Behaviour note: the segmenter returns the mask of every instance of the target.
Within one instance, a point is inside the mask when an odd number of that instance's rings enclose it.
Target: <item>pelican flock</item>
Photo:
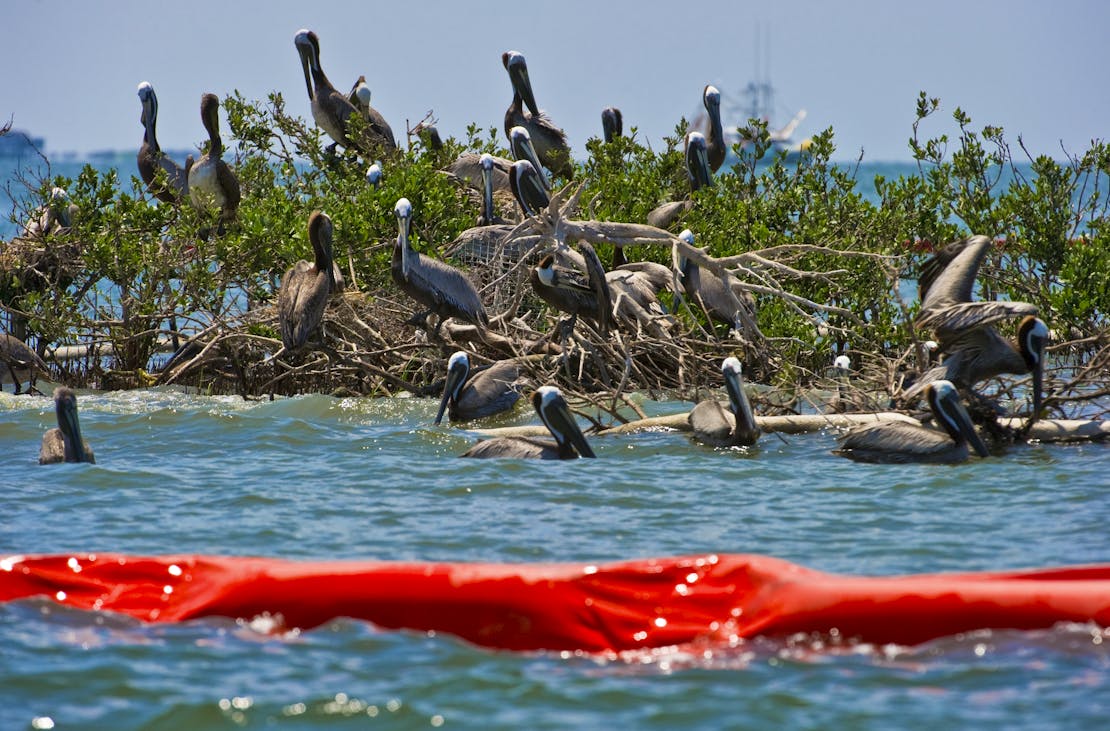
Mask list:
[[[672,237],[672,265],[627,261],[623,242],[612,242],[613,266],[606,272],[592,244],[606,240],[565,240],[561,231],[530,249],[514,238],[522,218],[532,224],[558,218],[566,195],[553,184],[572,180],[575,170],[567,135],[538,107],[524,54],[511,49],[500,56],[514,95],[502,122],[513,160],[486,152],[464,152],[440,171],[481,194],[481,219],[445,249],[458,254],[478,247],[514,261],[500,263],[526,272],[533,294],[567,317],[560,326],[564,364],[588,338],[569,342],[579,316],[592,322],[603,341],[615,336],[664,343],[676,329],[675,311],[684,298],[703,312],[709,322],[722,322],[754,343],[759,340],[757,301],[733,271],[707,273],[693,258],[694,237],[690,229]],[[976,385],[1001,375],[1031,375],[1031,423],[1042,414],[1044,358],[1050,331],[1031,302],[973,300],[976,278],[993,245],[988,236],[972,236],[946,246],[924,264],[919,282],[921,307],[913,324],[923,336],[935,337],[941,361],[918,376],[904,396],[925,398],[937,428],[891,421],[855,427],[843,435],[837,454],[859,461],[956,463],[989,454],[963,402],[977,399]],[[157,137],[158,99],[150,82],[138,84],[143,136],[135,162],[150,195],[172,206],[188,199],[197,210],[217,216],[219,234],[236,219],[242,195],[219,132],[219,97],[202,94],[200,112],[209,143],[204,155],[180,165],[163,153]],[[391,176],[399,156],[392,128],[372,105],[372,91],[363,74],[346,94],[337,90],[322,69],[318,34],[302,28],[294,37],[314,122],[332,140],[328,150],[350,150],[374,191],[404,178]],[[450,339],[466,330],[488,345],[492,320],[475,281],[485,281],[489,272],[465,272],[413,247],[413,204],[402,196],[393,206],[398,235],[391,244],[390,279],[419,309],[409,321],[441,339],[445,321],[455,318],[475,328],[447,328]],[[309,216],[307,230],[314,258],[293,263],[281,279],[275,306],[283,351],[291,353],[304,347],[321,326],[330,301],[345,288],[343,276],[333,257],[334,223],[319,209]],[[508,358],[473,370],[469,353],[458,349],[450,356],[434,423],[472,421],[513,410],[527,378],[520,359]],[[547,384],[531,393],[532,406],[554,441],[525,437],[492,438],[475,444],[462,456],[567,459],[595,456],[560,390]],[[648,224],[666,230],[694,205],[694,193],[711,185],[728,157],[719,89],[708,83],[701,92],[708,126],[685,134],[683,160],[691,195],[656,207],[648,216]],[[728,402],[701,401],[688,413],[687,426],[696,441],[716,447],[752,446],[762,434],[743,388],[743,363],[731,355],[720,364]],[[54,391],[58,427],[44,435],[39,461],[94,461],[81,435],[74,392],[63,385]],[[0,341],[0,376],[20,394],[24,383],[50,374],[45,362],[20,340],[4,332]],[[27,226],[28,234],[42,236],[72,225],[75,212],[61,188]],[[447,149],[430,114],[407,134],[438,155]],[[624,134],[622,111],[609,106],[602,111],[602,139],[607,145]],[[842,355],[835,366],[840,401],[850,365]],[[1013,344],[994,329],[1001,321],[1018,320]],[[478,269],[492,258],[456,256]],[[503,202],[500,213],[494,196],[511,192],[514,201]],[[505,331],[500,314],[493,321]]]

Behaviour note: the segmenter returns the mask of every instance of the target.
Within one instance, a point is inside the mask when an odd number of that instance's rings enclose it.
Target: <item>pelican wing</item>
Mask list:
[[[499,437],[478,442],[460,456],[471,458],[511,458],[534,459],[548,459],[555,460],[560,459],[559,450],[554,442],[528,437]]]
[[[923,310],[915,322],[919,328],[933,329],[942,348],[967,331],[985,327],[1001,320],[1037,314],[1038,310],[1037,306],[1030,303],[1007,301],[985,301],[981,302],[960,302],[941,309]]]
[[[848,431],[841,439],[837,453],[860,461],[883,462],[902,462],[947,461],[958,456],[959,450],[951,438],[943,433],[905,422],[880,422],[856,427]],[[963,451],[963,458],[967,456],[965,447]]]
[[[708,400],[698,403],[688,416],[688,421],[697,439],[712,446],[724,446],[728,444],[731,435],[735,427],[735,417],[726,405],[715,400]]]
[[[954,303],[971,301],[974,284],[982,262],[990,248],[991,240],[985,236],[973,236],[966,239],[949,244],[924,264],[919,281],[919,292],[922,302],[922,310],[943,309]]]
[[[330,292],[329,282],[325,273],[317,271],[314,265],[302,260],[296,263],[283,278],[278,298],[278,312],[282,341],[288,351],[302,346],[322,320]]]

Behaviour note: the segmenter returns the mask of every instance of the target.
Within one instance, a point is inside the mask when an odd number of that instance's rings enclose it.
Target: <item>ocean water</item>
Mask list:
[[[493,562],[599,562],[708,552],[765,554],[824,571],[873,575],[985,570],[1110,562],[1110,444],[1028,444],[959,466],[861,465],[832,455],[835,431],[798,435],[765,434],[754,448],[715,451],[695,445],[682,433],[661,431],[591,439],[599,459],[552,464],[456,459],[479,436],[461,427],[434,427],[435,400],[302,397],[252,402],[167,388],[79,395],[82,429],[97,455],[97,465],[36,465],[40,435],[55,423],[50,399],[0,394],[0,460],[6,477],[0,513],[0,555],[51,553],[210,554],[315,559],[380,559]],[[70,609],[43,598],[0,604],[0,729],[453,728],[457,729],[1076,728],[1103,728],[1110,717],[1110,631],[1088,625],[1063,624],[1041,631],[982,631],[907,647],[861,645],[834,651],[817,642],[752,641],[698,656],[676,649],[609,657],[493,651],[444,634],[386,630],[345,618],[296,634],[268,635],[249,622],[210,618],[177,624],[146,624],[117,615]],[[489,425],[536,424],[536,416],[524,406]],[[685,411],[690,404],[668,401],[643,404],[651,415]]]

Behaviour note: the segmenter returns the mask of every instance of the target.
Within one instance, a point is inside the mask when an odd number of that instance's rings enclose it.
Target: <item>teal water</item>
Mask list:
[[[714,452],[694,445],[680,432],[656,432],[592,439],[598,459],[555,464],[456,459],[478,436],[457,427],[433,427],[435,400],[304,397],[258,402],[158,390],[80,394],[81,424],[99,464],[37,466],[38,439],[55,420],[49,398],[0,395],[0,439],[6,476],[0,554],[57,552],[198,553],[325,559],[405,559],[437,561],[592,562],[705,552],[768,554],[827,571],[876,575],[1013,568],[1110,561],[1109,445],[1020,445],[999,456],[954,467],[861,465],[831,455],[835,434],[765,435],[754,449]],[[672,650],[605,658],[485,650],[446,635],[384,631],[362,622],[342,619],[303,633],[276,637],[224,618],[155,626],[33,599],[0,606],[0,729],[23,729],[48,717],[58,729],[409,728],[761,729],[770,728],[1100,728],[1110,713],[1110,632],[1081,624],[1034,632],[985,632],[941,639],[914,648],[858,646],[831,653],[819,643],[754,641],[701,655]],[[495,424],[536,423],[535,416],[523,408]],[[651,414],[686,410],[680,402],[647,403]]]

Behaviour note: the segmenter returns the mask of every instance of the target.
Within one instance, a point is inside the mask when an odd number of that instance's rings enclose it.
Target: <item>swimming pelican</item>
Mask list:
[[[761,433],[757,425],[749,402],[743,389],[741,363],[736,357],[728,357],[723,361],[721,369],[723,374],[730,407],[727,411],[722,404],[714,399],[699,402],[688,416],[688,421],[697,440],[707,445],[715,447],[750,446],[755,444]]]
[[[514,90],[513,100],[505,115],[504,124],[506,136],[511,139],[512,127],[522,126],[527,129],[534,145],[540,161],[555,174],[570,178],[574,176],[569,146],[564,132],[553,124],[547,116],[538,109],[532,89],[524,56],[516,51],[508,51],[502,54],[503,65],[508,73]],[[531,113],[525,110],[523,105],[527,105]]]
[[[603,141],[607,143],[611,142],[614,138],[622,136],[623,130],[623,117],[620,109],[613,107],[607,107],[602,111]]]
[[[727,146],[725,142],[720,110],[720,91],[712,85],[706,85],[703,91],[703,103],[707,112],[710,127],[707,142],[708,164],[713,173],[717,172],[725,160],[727,150]]]
[[[241,196],[238,180],[228,164],[222,160],[223,145],[219,133],[219,99],[214,93],[204,93],[201,100],[201,118],[209,137],[209,150],[190,167],[188,178],[190,199],[197,210],[204,211],[218,208],[220,212],[220,233],[225,225],[235,219]]]
[[[434,423],[440,424],[446,410],[450,421],[467,421],[493,415],[511,409],[520,397],[518,384],[521,374],[520,365],[512,360],[502,360],[470,376],[470,360],[465,352],[457,351],[449,359],[443,394]]]
[[[398,235],[393,250],[391,266],[391,274],[394,281],[406,294],[428,308],[426,312],[415,315],[412,322],[426,321],[427,314],[435,312],[439,319],[436,326],[437,335],[446,317],[456,317],[466,320],[482,328],[488,326],[488,316],[474,285],[463,273],[445,263],[419,253],[413,250],[409,241],[412,212],[412,207],[407,198],[400,198],[395,205],[395,213],[398,223]]]
[[[313,211],[308,220],[308,234],[314,253],[314,263],[299,259],[285,274],[282,280],[277,303],[280,329],[283,345],[290,352],[303,346],[310,335],[322,321],[330,295],[337,287],[332,251],[333,225],[330,217],[320,211]]]
[[[706,138],[701,133],[691,132],[686,135],[684,158],[692,193],[714,184],[709,166]],[[665,203],[650,211],[647,217],[647,223],[658,228],[666,229],[677,220],[680,215],[693,207],[692,197],[687,197],[682,200]]]
[[[82,462],[95,463],[94,453],[90,446],[83,440],[80,429],[77,410],[76,396],[72,390],[66,387],[57,387],[53,393],[58,427],[50,429],[44,434],[40,449],[39,464],[51,464],[65,462]]]
[[[369,105],[369,91],[363,76],[349,95],[344,95],[335,89],[321,68],[318,36],[312,30],[300,29],[295,36],[295,46],[300,56],[314,121],[333,139],[335,144],[352,147],[366,154],[382,150],[389,152],[396,150],[396,143],[391,128],[379,112]],[[364,117],[365,127],[359,140],[348,136],[349,119],[353,113],[359,113]]]
[[[535,391],[531,398],[533,406],[556,442],[552,442],[531,437],[499,437],[479,442],[459,456],[475,458],[514,458],[563,460],[581,457],[594,458],[595,454],[583,435],[559,389],[553,386],[543,386]]]
[[[937,422],[947,434],[921,426],[904,422],[879,422],[853,427],[841,438],[839,448],[833,453],[858,461],[884,463],[898,463],[919,462],[952,464],[966,461],[969,455],[969,444],[980,457],[989,457],[989,451],[976,431],[954,385],[945,379],[929,383],[925,390],[926,399]]]
[[[142,111],[140,120],[144,128],[143,141],[137,156],[137,164],[140,175],[152,195],[162,202],[176,204],[188,198],[188,172],[193,163],[192,156],[187,157],[184,169],[163,153],[156,138],[156,127],[158,108],[158,101],[152,85],[145,80],[139,84],[137,92],[141,102]],[[156,180],[156,172],[163,169],[165,178],[163,182]]]
[[[13,335],[6,333],[0,333],[0,365],[4,366],[0,372],[0,390],[4,384],[10,383],[14,384],[14,394],[22,394],[22,383],[27,380],[31,386],[29,390],[33,391],[36,378],[39,374],[45,374],[49,372],[47,365],[35,351]]]
[[[562,326],[564,337],[572,332],[580,313],[597,323],[599,335],[608,337],[612,315],[612,299],[604,270],[592,246],[584,241],[578,245],[586,268],[584,273],[568,265],[574,260],[569,256],[570,250],[548,253],[530,272],[530,279],[533,289],[543,300],[556,309],[571,316]]]
[[[972,301],[972,292],[979,269],[993,242],[986,236],[973,236],[948,245],[923,265],[919,286],[922,306],[914,324],[920,328],[933,330],[944,358],[940,365],[925,373],[905,395],[914,396],[932,381],[944,378],[963,390],[970,390],[976,383],[1004,374],[1033,374],[1033,411],[1030,422],[1039,418],[1041,412],[1044,351],[1049,335],[1047,325],[1035,316],[1038,310],[1032,303],[1005,301]],[[992,326],[994,322],[1013,317],[1023,317],[1017,329],[1017,348],[1003,338]]]

